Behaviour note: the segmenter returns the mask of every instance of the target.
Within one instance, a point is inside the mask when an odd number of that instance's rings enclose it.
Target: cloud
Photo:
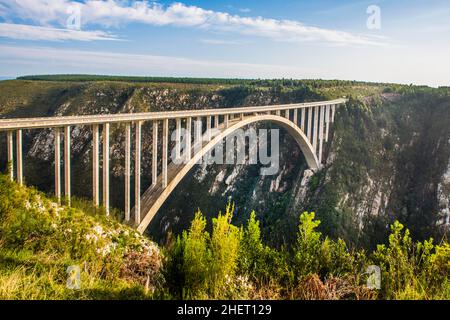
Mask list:
[[[184,76],[199,77],[257,78],[297,77],[311,76],[314,71],[292,66],[259,64],[230,62],[226,61],[200,60],[178,57],[138,54],[118,53],[65,49],[42,47],[27,47],[7,45],[0,45],[0,73],[10,74],[8,67],[12,67],[15,73],[33,74],[52,73],[83,73],[137,75]]]
[[[67,29],[61,29],[49,27],[44,27],[20,24],[0,23],[0,37],[3,37],[26,40],[38,40],[57,41],[74,40],[83,41],[106,40],[120,40],[113,35],[102,31],[82,31]]]
[[[218,45],[241,45],[245,42],[232,40],[214,39],[201,39],[198,41],[205,44]]]
[[[0,0],[0,4],[4,7],[0,16],[6,19],[14,17],[31,20],[42,25],[47,25],[53,23],[64,24],[68,16],[67,11],[69,7],[78,6],[81,10],[81,17],[82,25],[91,24],[101,25],[105,27],[117,27],[129,23],[138,23],[156,26],[167,26],[190,27],[206,30],[261,37],[277,41],[302,42],[312,42],[327,43],[337,45],[355,45],[364,46],[383,45],[380,41],[369,36],[330,29],[309,26],[293,20],[280,20],[261,17],[246,17],[206,9],[177,2],[166,6],[153,2],[143,1],[133,2],[114,0],[88,0],[82,3],[66,0]]]
[[[247,13],[251,12],[251,9],[247,8],[240,8],[239,11],[243,13]]]

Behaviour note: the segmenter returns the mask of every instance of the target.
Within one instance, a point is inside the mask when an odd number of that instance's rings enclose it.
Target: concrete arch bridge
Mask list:
[[[198,162],[219,143],[239,129],[256,122],[271,122],[283,127],[294,138],[304,155],[308,165],[313,171],[321,167],[323,143],[328,141],[330,126],[334,121],[336,108],[346,103],[346,99],[295,104],[232,108],[104,115],[4,119],[0,119],[0,130],[7,133],[7,158],[10,165],[9,176],[20,184],[24,182],[22,131],[32,129],[54,129],[55,158],[54,191],[59,203],[63,196],[66,204],[70,206],[71,190],[71,129],[76,126],[90,126],[92,130],[92,198],[94,205],[100,206],[100,197],[104,206],[109,213],[110,139],[110,125],[124,124],[125,132],[125,167],[124,203],[125,221],[135,226],[139,232],[143,233],[161,206],[182,179],[192,168]],[[141,154],[142,126],[143,122],[151,122],[152,134],[152,159],[151,170],[152,184],[143,194],[141,190]],[[175,150],[176,158],[181,158],[181,132],[183,128],[187,136],[183,153],[183,163],[170,161],[169,152],[170,127],[175,128]],[[132,136],[134,140],[134,186],[131,186]],[[135,189],[134,207],[131,207],[131,187]],[[102,164],[100,181],[100,145],[102,149]],[[100,195],[100,184],[102,184],[102,195]],[[159,126],[162,126],[162,136],[160,133]]]

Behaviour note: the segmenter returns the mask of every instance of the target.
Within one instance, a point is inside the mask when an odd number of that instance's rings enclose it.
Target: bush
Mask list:
[[[197,212],[188,233],[183,231],[182,239],[184,251],[183,254],[183,266],[182,266],[185,276],[185,283],[183,293],[183,298],[206,298],[208,285],[208,273],[209,271],[211,258],[209,245],[210,239],[209,234],[205,231],[206,219],[202,216],[201,212]]]
[[[299,280],[308,275],[315,273],[319,273],[322,247],[321,233],[314,230],[320,225],[320,220],[314,220],[315,213],[309,213],[305,212],[300,215],[300,222],[297,237],[297,242],[295,247],[294,260],[294,265],[296,278]]]
[[[219,213],[218,217],[213,219],[213,231],[210,245],[211,249],[210,274],[210,288],[212,297],[217,298],[225,298],[226,294],[233,295],[232,292],[226,292],[228,285],[233,282],[237,266],[238,258],[239,246],[241,234],[239,229],[231,224],[231,221],[234,210],[234,205],[229,204],[226,209],[226,211],[223,215]]]
[[[219,214],[217,218],[213,219],[213,229],[211,237],[206,230],[206,221],[201,212],[197,212],[188,231],[183,232],[182,236],[177,238],[175,243],[168,251],[168,258],[165,270],[170,287],[169,292],[184,299],[231,298],[234,293],[229,289],[237,286],[235,280],[241,234],[239,229],[231,224],[234,206],[228,205],[225,214]]]
[[[388,246],[383,245],[379,245],[373,254],[372,259],[374,263],[379,265],[382,271],[382,287],[381,289],[382,297],[389,299],[449,299],[450,295],[449,286],[450,264],[450,247],[446,242],[439,246],[433,245],[433,239],[426,240],[422,242],[413,243],[408,229],[404,230],[404,226],[400,222],[396,221],[391,227],[391,233]]]

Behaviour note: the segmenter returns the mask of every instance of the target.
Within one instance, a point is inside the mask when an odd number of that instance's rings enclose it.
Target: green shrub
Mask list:
[[[320,225],[320,220],[314,220],[315,213],[309,213],[305,212],[300,215],[300,222],[297,237],[297,242],[295,247],[294,260],[294,266],[297,279],[299,279],[310,274],[317,273],[320,271],[320,258],[322,246],[321,233],[314,230]]]
[[[205,298],[207,293],[208,282],[208,275],[211,259],[210,249],[208,247],[210,240],[209,234],[205,230],[206,224],[206,220],[200,212],[197,212],[189,230],[189,232],[183,232],[182,238],[184,251],[183,256],[183,269],[185,276],[185,285],[183,295],[186,298]]]
[[[400,222],[396,221],[391,227],[391,233],[388,246],[383,245],[379,245],[374,253],[372,258],[375,264],[379,265],[382,271],[382,286],[381,290],[383,298],[392,299],[450,299],[449,285],[450,269],[450,246],[445,242],[441,245],[433,246],[433,239],[426,240],[422,242],[413,243],[408,229],[404,230],[404,226]]]
[[[253,211],[248,219],[246,228],[242,233],[242,238],[240,248],[239,260],[240,268],[243,273],[253,277],[254,280],[257,272],[256,270],[260,269],[260,265],[263,261],[262,260],[263,251],[265,250],[261,240],[261,233],[260,229],[259,222],[256,218],[256,213]]]
[[[231,224],[231,221],[234,210],[234,205],[228,204],[225,214],[219,214],[217,218],[213,218],[213,230],[210,245],[211,252],[210,271],[210,284],[211,296],[215,298],[225,298],[226,290],[229,284],[233,282],[237,266],[238,260],[239,246],[241,234],[239,229]]]

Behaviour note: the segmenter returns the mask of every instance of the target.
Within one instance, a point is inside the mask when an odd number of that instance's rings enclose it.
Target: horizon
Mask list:
[[[77,81],[75,80],[62,80],[28,79],[24,79],[30,77],[42,77],[65,76],[107,77],[130,78],[154,78],[155,80],[162,79],[186,79],[199,80],[203,79],[208,80],[231,80],[254,81],[265,81],[282,80],[305,81],[336,81],[349,82],[364,83],[376,85],[398,85],[435,88],[439,88],[450,87],[445,85],[439,86],[434,86],[423,84],[402,83],[394,82],[382,82],[348,79],[336,79],[332,78],[328,79],[318,78],[237,78],[215,77],[202,77],[180,76],[145,75],[110,74],[84,74],[68,73],[70,74],[62,73],[57,73],[53,74],[27,74],[15,76],[0,76],[0,81],[9,80],[18,80],[41,81]],[[105,80],[79,80],[82,81],[121,81],[121,80]],[[168,82],[162,80],[154,82]],[[125,83],[128,80],[123,80]],[[147,81],[141,81],[144,83]]]
[[[69,74],[203,78],[246,79],[317,79],[424,85],[432,87],[450,86],[450,63],[447,57],[450,47],[448,40],[450,4],[438,0],[358,1],[343,0],[338,3],[328,0],[312,1],[287,1],[282,4],[266,1],[220,1],[212,3],[205,1],[98,1],[40,0],[12,1],[0,0],[0,78],[13,78],[26,75]]]

